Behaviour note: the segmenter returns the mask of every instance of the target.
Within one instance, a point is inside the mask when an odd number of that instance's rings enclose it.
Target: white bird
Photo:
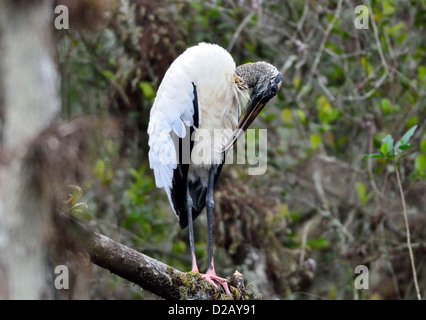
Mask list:
[[[226,154],[240,136],[249,126],[269,100],[278,92],[283,78],[280,72],[273,66],[265,62],[248,63],[237,67],[231,55],[223,48],[214,44],[200,43],[199,45],[189,48],[175,60],[167,71],[160,85],[151,111],[148,129],[149,139],[149,156],[150,166],[153,170],[157,187],[165,189],[169,201],[182,229],[188,226],[192,261],[192,272],[199,272],[196,261],[193,228],[193,222],[205,207],[207,212],[208,236],[208,268],[203,277],[217,287],[216,282],[223,286],[226,293],[230,294],[226,279],[217,276],[214,268],[213,255],[213,190],[221,171]],[[240,116],[243,105],[246,105],[244,113]],[[250,97],[248,89],[252,89]]]

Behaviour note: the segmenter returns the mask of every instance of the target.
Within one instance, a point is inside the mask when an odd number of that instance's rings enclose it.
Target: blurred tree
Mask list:
[[[60,102],[58,94],[57,72],[52,54],[54,45],[51,26],[51,1],[45,0],[32,3],[24,1],[4,1],[0,3],[1,40],[0,51],[2,72],[0,81],[3,85],[2,114],[4,118],[4,125],[1,132],[0,207],[0,299],[44,299],[53,297],[53,292],[48,280],[51,276],[48,260],[47,244],[52,234],[52,203],[49,198],[53,194],[48,181],[40,180],[40,173],[43,169],[36,156],[31,154],[33,141],[55,120],[60,110]]]

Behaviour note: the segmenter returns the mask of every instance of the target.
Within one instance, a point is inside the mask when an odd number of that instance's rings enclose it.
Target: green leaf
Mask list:
[[[105,162],[101,159],[100,159],[95,162],[94,170],[94,174],[98,179],[98,180],[102,181],[104,177],[105,169]]]
[[[421,173],[424,171],[426,171],[426,155],[424,154],[419,154],[415,159],[414,163],[415,167],[416,170]]]
[[[128,173],[135,178],[138,179],[140,176],[139,172],[135,169],[134,168],[130,168],[129,170],[128,168]]]
[[[115,74],[114,76],[114,73],[108,70],[104,70],[103,69],[102,74],[105,78],[110,79],[114,78]]]
[[[426,153],[426,138],[425,138],[421,141],[420,146],[420,150]]]
[[[383,15],[391,15],[395,12],[395,8],[392,6],[391,1],[385,0],[383,0],[382,5],[382,11]]]
[[[108,167],[106,163],[101,159],[100,159],[96,161],[94,168],[94,174],[99,181],[105,184],[109,184],[112,180],[114,174],[112,169]]]
[[[394,141],[391,135],[390,136],[389,134],[385,136],[382,141],[381,150],[382,154],[386,155],[387,154],[389,153],[392,154],[394,153],[393,148]]]
[[[319,145],[320,145],[322,141],[321,136],[320,136],[317,134],[311,134],[310,139],[310,143],[313,150],[317,149]]]
[[[409,140],[412,136],[417,128],[417,125],[414,126],[407,131],[400,140],[402,143],[407,144]]]
[[[154,91],[150,82],[146,81],[142,81],[138,83],[139,87],[141,90],[145,98],[150,100],[151,99],[154,97]]]
[[[364,204],[363,198],[364,200],[366,195],[366,190],[364,184],[362,183],[357,183],[356,186],[357,191],[359,199],[360,199],[363,204]]]
[[[366,189],[363,183],[357,183],[357,185],[356,186],[359,199],[363,205],[367,204],[367,203],[371,198],[374,194],[374,192],[366,193]]]
[[[294,77],[293,81],[293,85],[296,89],[297,88],[300,86],[301,79],[302,78],[298,75]]]
[[[406,128],[410,128],[417,124],[418,124],[419,120],[417,116],[412,116],[406,121],[405,126]]]
[[[395,147],[397,150],[397,154],[399,154],[399,150],[405,150],[412,146],[411,144],[408,144],[408,141],[414,133],[417,127],[417,125],[415,125],[406,132],[401,139],[397,142]]]
[[[338,118],[341,114],[338,110],[332,107],[331,104],[325,96],[320,96],[316,101],[318,113],[318,117],[320,121],[324,124],[327,124]]]
[[[386,155],[387,154],[387,150],[388,150],[387,144],[383,143],[381,146],[380,150],[383,155]]]
[[[367,76],[374,71],[374,69],[368,61],[366,57],[365,56],[361,56],[361,64],[365,71],[367,75]]]
[[[388,98],[384,98],[380,100],[380,107],[383,113],[386,114],[393,114],[399,111],[400,111],[401,107],[398,105],[393,105]]]
[[[306,116],[303,110],[299,109],[298,110],[297,108],[296,113],[299,118],[300,122],[304,125],[306,124]]]
[[[426,67],[421,65],[417,68],[417,72],[418,80],[421,82],[426,81]]]
[[[392,36],[396,35],[398,32],[399,31],[405,26],[404,22],[400,22],[395,25],[391,27],[385,26],[384,28],[384,32]]]
[[[276,118],[276,115],[273,113],[264,113],[263,120],[268,123],[270,123],[272,121]],[[261,114],[262,116],[262,113]]]
[[[292,110],[289,108],[284,108],[281,113],[281,117],[283,122],[287,125],[291,125],[292,123]]]
[[[407,145],[406,144],[398,146],[398,149],[401,150],[405,150],[413,146],[411,145],[413,144],[409,144]]]
[[[391,109],[392,105],[389,99],[387,98],[382,98],[380,104],[382,111],[386,111]]]
[[[323,237],[323,238],[312,239],[308,239],[305,244],[313,249],[324,249],[329,248],[330,244],[327,238]]]
[[[326,42],[325,44],[325,48],[339,55],[344,53],[344,51],[340,48],[336,47],[333,43],[330,42]]]

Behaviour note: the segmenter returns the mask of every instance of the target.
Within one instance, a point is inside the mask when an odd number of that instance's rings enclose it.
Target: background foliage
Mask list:
[[[425,224],[426,130],[426,51],[425,44],[426,2],[389,0],[362,2],[370,9],[368,29],[355,29],[355,8],[361,1],[256,1],[233,0],[211,1],[84,1],[86,14],[74,19],[71,15],[69,31],[57,31],[64,121],[83,115],[114,121],[118,135],[104,137],[93,152],[93,176],[82,185],[82,199],[88,206],[84,218],[104,233],[121,242],[182,270],[190,270],[190,257],[186,230],[180,230],[163,191],[156,188],[147,157],[147,125],[156,90],[168,66],[186,48],[202,41],[217,43],[230,51],[238,65],[250,61],[265,60],[277,66],[285,77],[280,92],[254,123],[254,128],[268,128],[268,171],[262,176],[247,176],[248,165],[228,165],[223,171],[215,196],[216,265],[219,274],[230,275],[237,268],[264,298],[298,299],[413,299],[415,295],[406,242],[401,201],[393,166],[383,159],[363,159],[363,155],[379,153],[383,138],[389,133],[397,142],[409,128],[417,125],[409,155],[400,161],[400,173],[406,201],[420,289],[426,297]],[[75,274],[76,283],[85,283],[70,293],[76,297],[151,299],[155,297],[94,266],[87,266]],[[203,215],[196,222],[197,256],[203,271],[207,264],[205,220]],[[358,290],[354,288],[355,267],[361,264],[369,268],[370,290]],[[82,274],[90,274],[90,282],[81,281]]]

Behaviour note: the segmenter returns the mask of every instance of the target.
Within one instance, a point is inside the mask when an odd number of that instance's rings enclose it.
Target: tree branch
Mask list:
[[[108,237],[91,230],[64,213],[59,212],[57,216],[57,224],[61,229],[67,228],[65,238],[75,238],[76,241],[82,241],[83,245],[75,244],[69,245],[78,250],[84,249],[89,255],[92,262],[97,265],[108,270],[117,275],[140,286],[144,289],[149,291],[165,299],[172,300],[186,299],[207,300],[231,299],[224,292],[222,288],[215,288],[198,274],[190,272],[182,272],[159,261],[115,241]],[[236,271],[229,283],[233,299],[248,299],[248,293],[244,287],[244,280],[242,275]],[[71,229],[72,236],[69,235]]]

